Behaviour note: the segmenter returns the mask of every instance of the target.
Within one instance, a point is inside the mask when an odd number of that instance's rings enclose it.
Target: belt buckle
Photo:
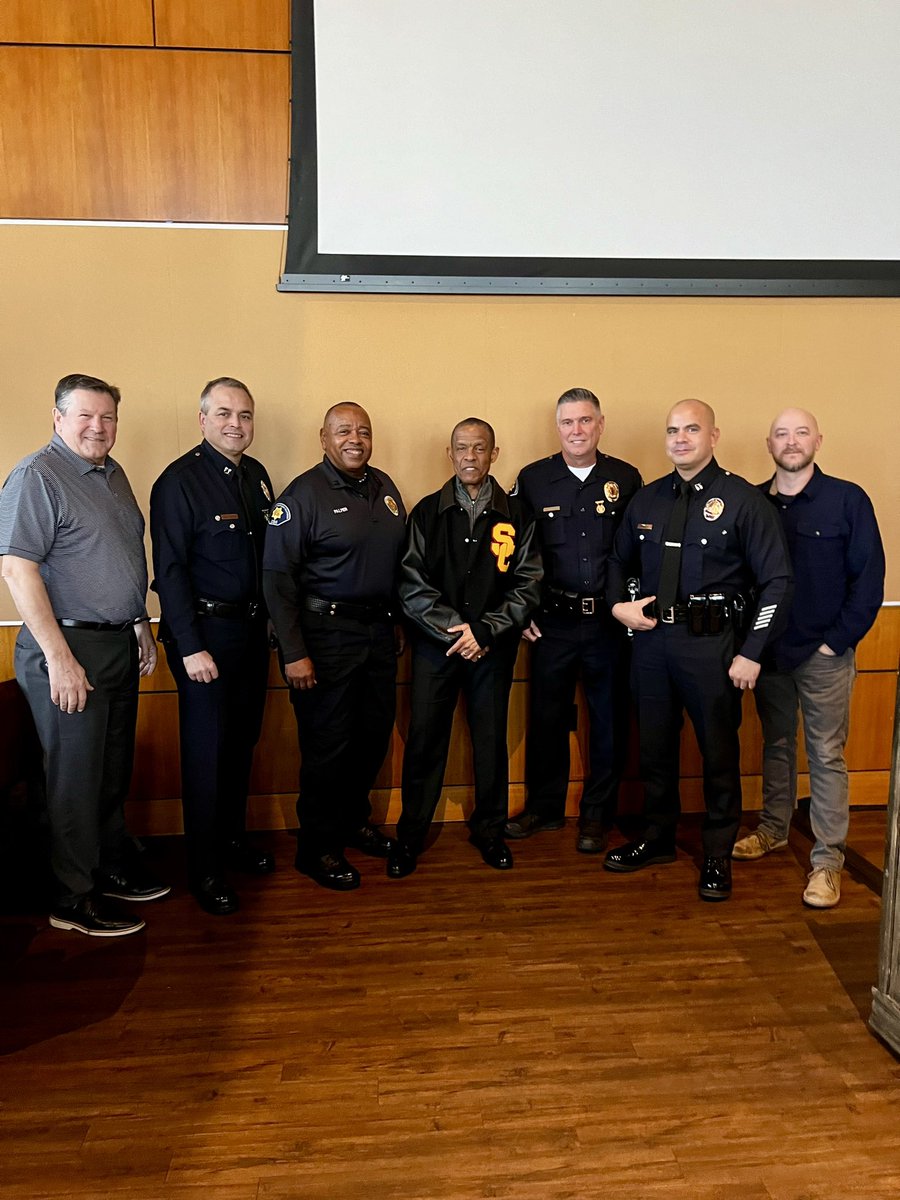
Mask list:
[[[675,623],[675,606],[660,611],[659,619],[663,624],[672,625]]]
[[[595,601],[594,597],[582,597],[580,602],[581,606],[581,615],[586,616],[591,616],[595,615]]]

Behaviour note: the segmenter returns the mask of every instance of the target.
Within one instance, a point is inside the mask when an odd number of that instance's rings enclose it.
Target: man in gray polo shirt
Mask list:
[[[117,434],[118,389],[92,376],[68,375],[56,386],[52,442],[16,465],[0,494],[0,550],[3,574],[24,624],[15,648],[15,675],[29,703],[44,753],[52,865],[58,886],[58,899],[49,919],[52,926],[111,938],[139,931],[145,923],[117,909],[107,897],[144,902],[167,894],[171,888],[149,878],[137,862],[126,860],[128,841],[123,812],[133,764],[139,676],[153,673],[157,654],[145,608],[147,573],[143,542],[144,522],[124,472],[109,455]]]

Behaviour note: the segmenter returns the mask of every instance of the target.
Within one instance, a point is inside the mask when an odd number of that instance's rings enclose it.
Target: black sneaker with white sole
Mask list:
[[[92,937],[119,937],[138,932],[145,927],[145,922],[141,919],[124,914],[101,898],[91,895],[82,898],[75,906],[58,906],[52,910],[49,918],[51,926],[58,929],[78,931]]]
[[[98,893],[103,896],[133,902],[140,902],[158,899],[168,895],[172,890],[170,886],[152,878],[141,871],[120,869],[116,871],[98,873],[96,879]]]

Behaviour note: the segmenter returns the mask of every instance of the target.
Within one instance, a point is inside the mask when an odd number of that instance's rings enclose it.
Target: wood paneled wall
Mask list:
[[[290,44],[290,0],[0,0],[0,43],[180,47],[288,51]]]
[[[847,759],[851,774],[851,803],[861,805],[886,804],[891,757],[892,727],[900,657],[900,608],[883,608],[876,624],[858,650],[859,677],[854,691]],[[142,682],[135,769],[130,806],[130,822],[135,833],[167,833],[181,830],[177,694],[162,651],[156,675]],[[251,789],[250,822],[255,828],[293,828],[299,762],[295,720],[273,656],[263,734],[256,753]],[[394,822],[399,814],[402,754],[409,722],[409,653],[401,659],[398,686],[398,713],[391,747],[373,796],[376,819]],[[457,713],[445,783],[437,816],[439,820],[462,820],[472,810],[471,753],[463,713]],[[524,749],[528,696],[528,650],[522,645],[511,696],[509,727],[511,805],[517,809],[524,797]],[[752,811],[761,807],[761,733],[752,700],[746,696],[741,737],[745,808]],[[702,811],[701,759],[689,723],[682,738],[682,795],[685,811]],[[577,731],[571,737],[572,759],[568,811],[576,814],[587,754],[587,714],[579,694]],[[640,801],[635,749],[633,745],[623,793],[623,808],[635,810]],[[15,626],[0,628],[0,678],[11,678]],[[799,794],[808,794],[807,762],[801,748]]]
[[[0,216],[7,218],[249,223],[283,223],[286,219],[289,149],[289,0],[26,0],[0,0]]]

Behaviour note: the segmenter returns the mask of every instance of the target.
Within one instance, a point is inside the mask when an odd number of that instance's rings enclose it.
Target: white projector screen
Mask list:
[[[820,294],[900,294],[900,3],[893,0],[434,0],[293,0],[294,114],[291,211],[283,290]]]

